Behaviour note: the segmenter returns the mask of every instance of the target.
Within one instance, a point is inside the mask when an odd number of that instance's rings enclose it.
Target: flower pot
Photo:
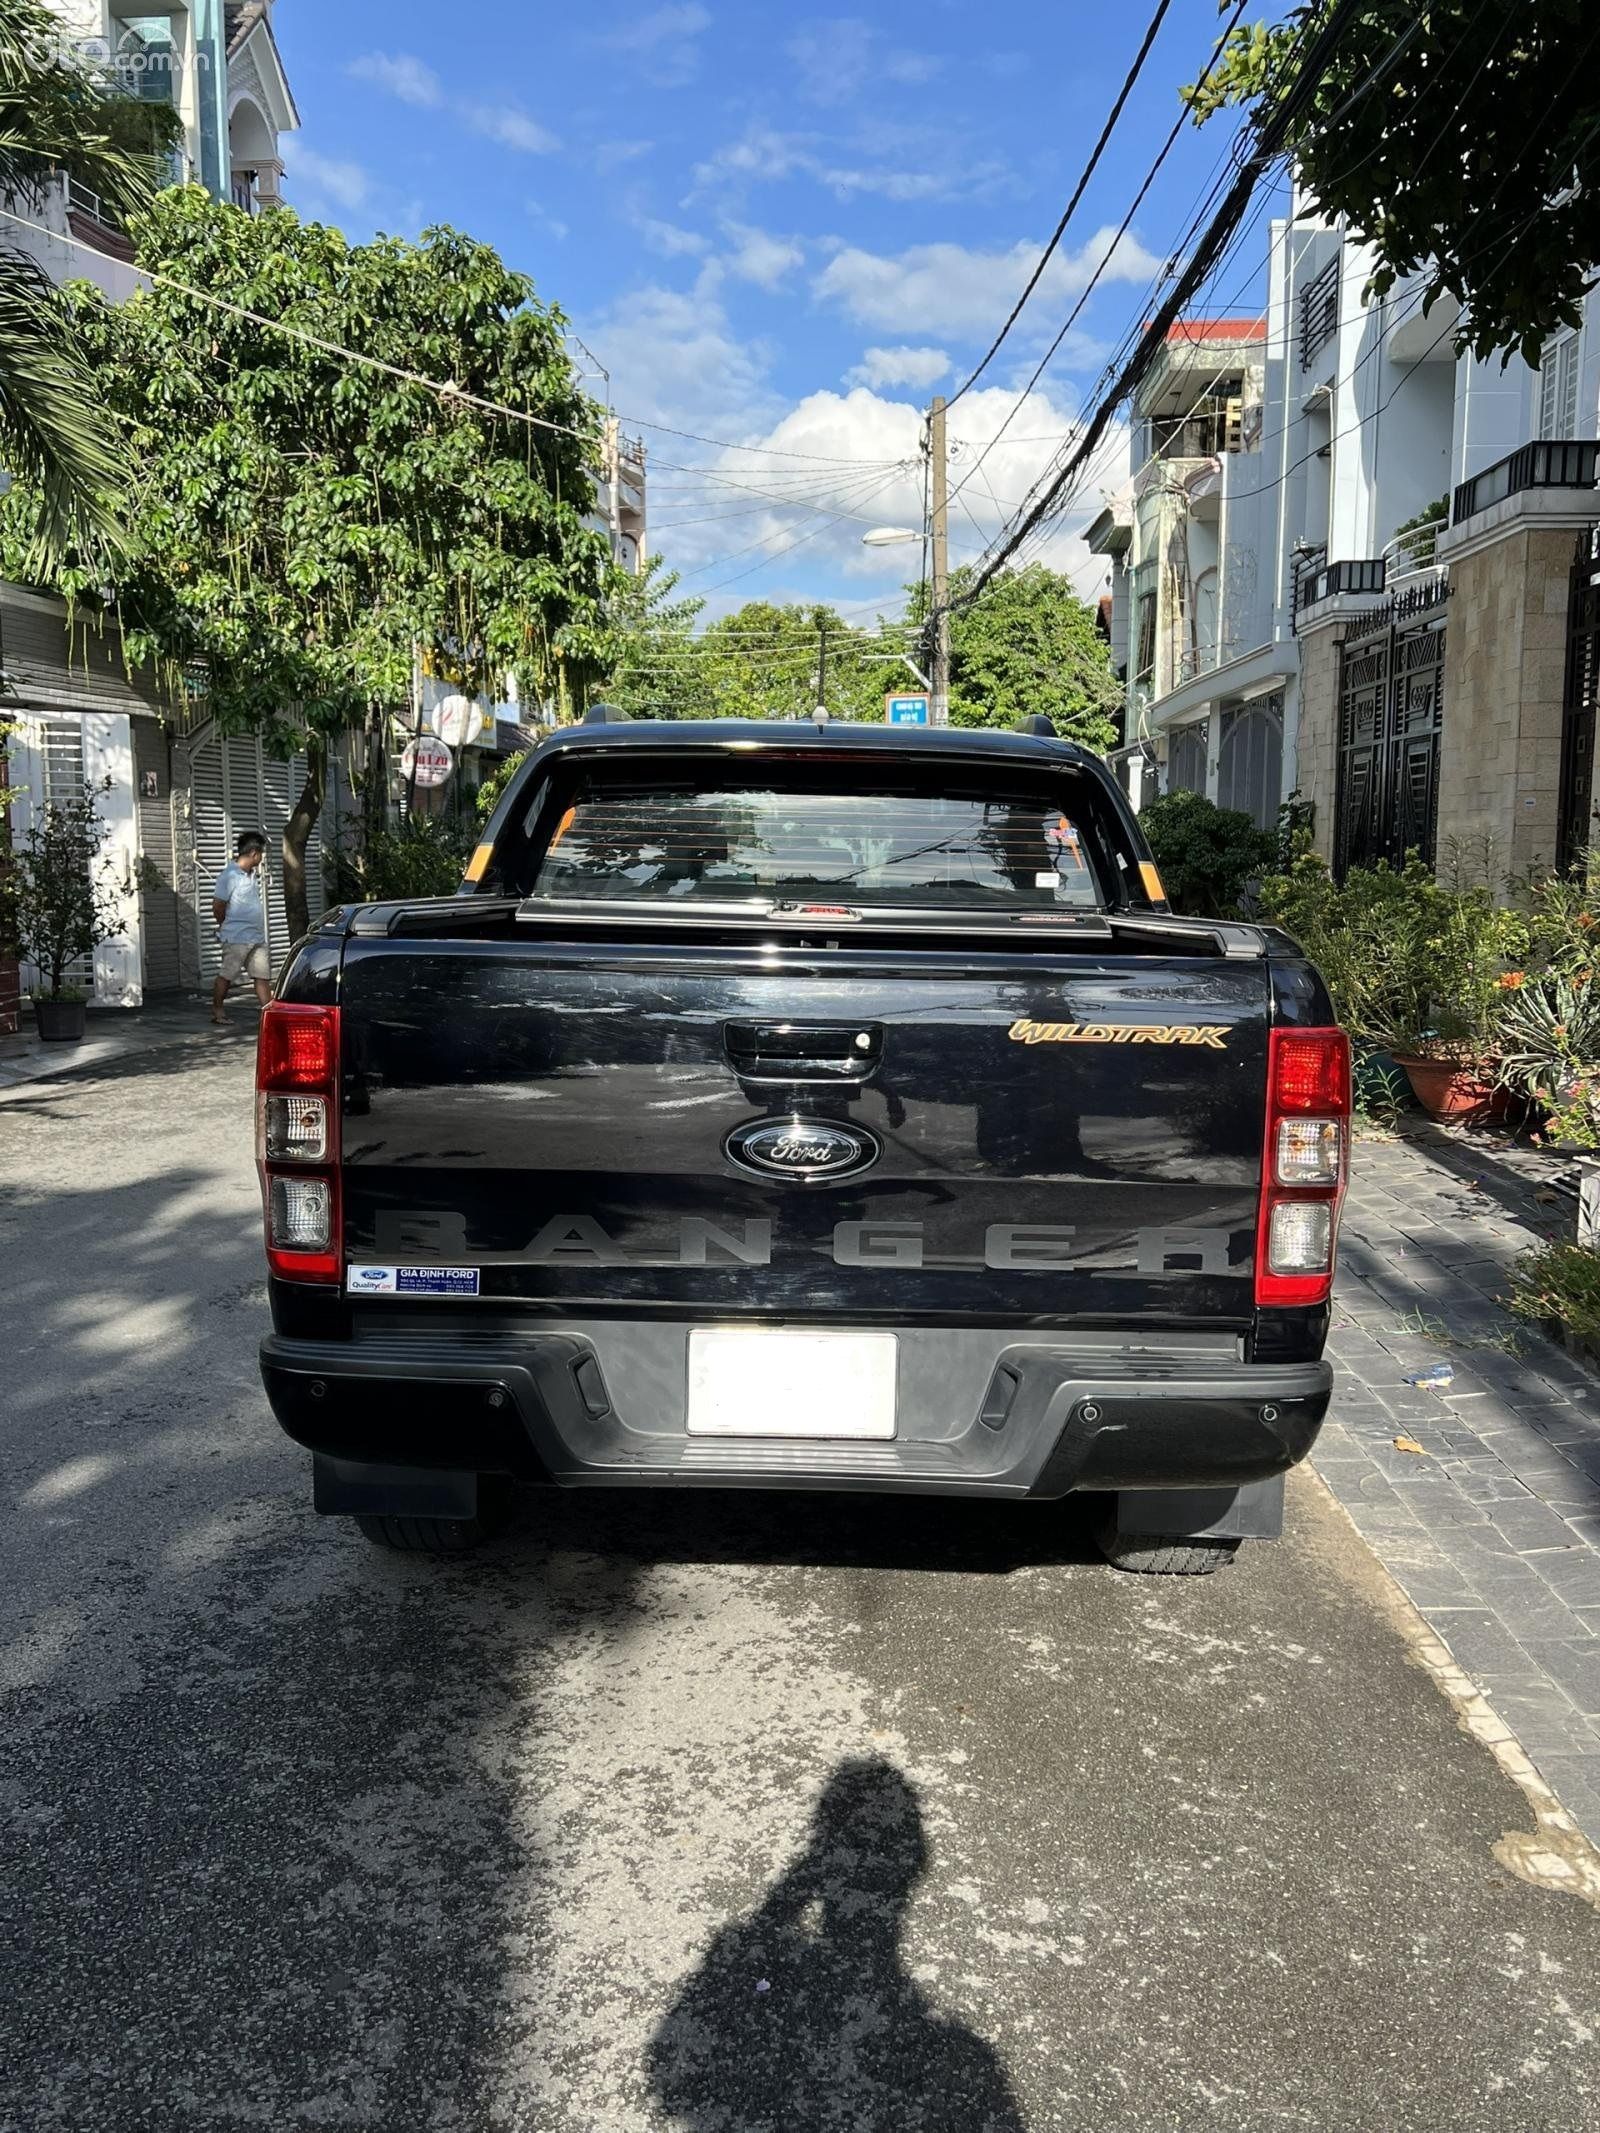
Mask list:
[[[87,1007],[84,1001],[42,998],[33,1002],[37,1034],[43,1043],[77,1043],[82,1041],[86,1033]]]
[[[1483,1078],[1479,1068],[1433,1059],[1396,1055],[1396,1063],[1402,1068],[1421,1107],[1433,1118],[1441,1121],[1491,1117],[1497,1092],[1494,1085]]]

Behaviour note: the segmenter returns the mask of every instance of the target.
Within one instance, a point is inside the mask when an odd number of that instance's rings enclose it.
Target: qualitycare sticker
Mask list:
[[[353,1295],[378,1295],[477,1296],[480,1292],[480,1271],[476,1268],[448,1267],[405,1267],[360,1265],[347,1268],[347,1293]]]

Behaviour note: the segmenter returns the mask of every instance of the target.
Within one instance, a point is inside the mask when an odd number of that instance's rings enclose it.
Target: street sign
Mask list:
[[[885,697],[885,718],[888,725],[927,726],[930,720],[929,697],[925,694],[891,694]]]
[[[453,749],[473,745],[483,733],[486,723],[482,708],[473,700],[459,692],[445,697],[427,713],[427,724],[433,734]]]
[[[401,757],[401,772],[406,781],[422,788],[435,788],[443,785],[450,776],[454,761],[451,749],[443,742],[433,737],[425,735],[407,743]]]

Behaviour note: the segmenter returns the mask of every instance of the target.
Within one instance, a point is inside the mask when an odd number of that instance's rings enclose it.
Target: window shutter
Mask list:
[[[1538,436],[1546,440],[1572,439],[1576,433],[1578,385],[1578,336],[1569,332],[1551,338],[1545,345],[1540,368],[1540,414]]]

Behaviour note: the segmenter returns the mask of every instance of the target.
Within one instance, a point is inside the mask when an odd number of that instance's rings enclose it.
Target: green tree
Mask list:
[[[115,571],[115,597],[129,657],[207,672],[211,706],[227,730],[257,730],[277,756],[304,750],[310,769],[284,835],[285,900],[292,931],[307,924],[304,848],[323,806],[330,746],[357,728],[384,736],[390,713],[409,704],[416,656],[470,693],[515,673],[524,697],[572,699],[608,655],[605,597],[616,576],[603,538],[588,527],[600,419],[566,356],[562,318],[489,248],[448,229],[360,245],[282,209],[254,218],[190,188],[163,194],[134,226],[141,260],[164,279],[120,307],[79,286],[75,320],[122,453],[140,468],[134,551]],[[447,387],[444,392],[220,310],[199,291]],[[92,569],[67,564],[50,575],[60,590],[91,601],[98,581]],[[0,508],[0,560],[18,568],[17,510],[14,497]]]
[[[854,720],[882,720],[886,691],[913,683],[897,652],[906,639],[892,630],[885,636],[853,627],[830,606],[751,602],[696,634],[693,627],[703,602],[670,600],[677,580],[668,577],[657,591],[648,586],[636,597],[644,610],[631,624],[626,602],[616,611],[617,625],[628,642],[598,692],[636,716],[673,719],[727,717],[761,719],[810,717],[818,702],[819,661],[826,652],[826,701],[832,714]]]
[[[0,246],[0,462],[29,489],[28,530],[33,569],[47,569],[74,547],[114,551],[126,538],[119,508],[127,470],[76,337],[70,306],[37,263],[17,248]],[[119,91],[114,79],[70,61],[61,22],[44,0],[0,0],[0,191],[25,213],[37,213],[58,173],[63,169],[99,196],[109,213],[123,217],[147,207],[156,189],[159,152],[174,139],[178,117],[166,106],[140,104]]]
[[[973,573],[966,566],[952,573],[950,716],[953,725],[1011,728],[1026,715],[1049,715],[1061,736],[1102,752],[1114,742],[1124,691],[1116,677],[1093,609],[1079,597],[1070,578],[1036,562],[1021,569],[1001,571],[971,605],[959,604]],[[928,611],[925,588],[914,588],[910,613],[920,622]]]
[[[694,651],[694,628],[705,602],[695,598],[674,598],[679,576],[663,569],[660,557],[651,557],[640,577],[624,577],[610,604],[612,643],[605,670],[592,693],[642,719],[683,719],[712,716]]]
[[[1424,276],[1427,306],[1448,293],[1461,303],[1460,342],[1482,356],[1514,348],[1533,363],[1550,331],[1576,325],[1600,255],[1600,106],[1594,86],[1600,59],[1600,13],[1591,0],[1430,0],[1365,0],[1355,11],[1303,119],[1288,136],[1302,182],[1322,214],[1344,217],[1378,255],[1372,291],[1380,296],[1406,275]],[[1329,0],[1301,0],[1278,24],[1236,28],[1203,91],[1187,92],[1201,121],[1223,106],[1242,105],[1259,119],[1295,78],[1296,44],[1307,27],[1327,16]]]

